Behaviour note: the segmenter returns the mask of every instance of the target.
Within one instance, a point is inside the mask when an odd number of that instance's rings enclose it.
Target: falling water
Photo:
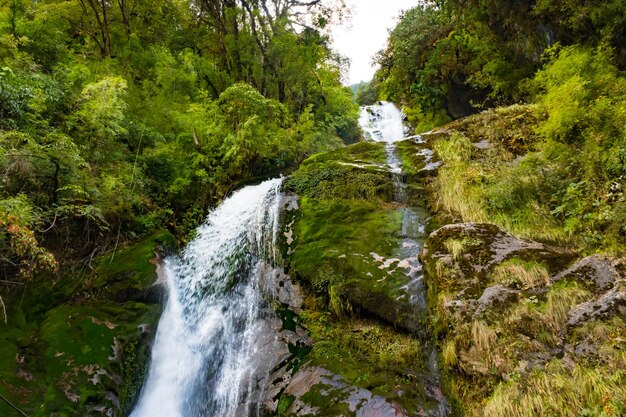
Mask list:
[[[235,193],[209,215],[205,222],[197,231],[197,235],[181,255],[167,258],[165,264],[168,298],[152,349],[152,359],[147,380],[131,417],[223,417],[241,414],[241,405],[247,405],[254,389],[254,360],[258,337],[264,326],[262,315],[264,304],[259,278],[266,269],[267,260],[272,258],[278,229],[279,205],[281,179],[274,179],[255,186],[248,186]]]
[[[387,161],[392,173],[401,174],[401,163],[395,152],[394,142],[405,140],[406,127],[403,121],[404,117],[401,111],[392,103],[383,101],[376,105],[362,107],[359,122],[366,135],[366,139],[386,143]]]
[[[408,130],[404,122],[404,114],[392,103],[383,101],[371,106],[361,107],[360,124],[365,133],[368,140],[385,143],[387,158],[387,164],[393,177],[395,192],[395,201],[402,205],[399,209],[402,215],[402,239],[400,243],[399,253],[411,263],[410,281],[403,288],[408,294],[410,302],[417,307],[423,317],[427,316],[426,293],[423,281],[423,267],[417,258],[426,237],[425,230],[429,218],[425,210],[408,205],[407,187],[402,174],[402,165],[396,151],[396,142],[409,139],[419,144],[426,144],[420,135],[407,137]],[[429,380],[427,391],[432,399],[438,403],[438,409],[433,411],[437,417],[444,417],[450,414],[450,407],[442,391],[441,374],[438,363],[436,348],[428,329],[424,329],[425,348],[424,353],[428,366]],[[423,156],[426,163],[424,170],[437,169],[438,163],[431,163],[433,151],[425,147],[418,153]]]

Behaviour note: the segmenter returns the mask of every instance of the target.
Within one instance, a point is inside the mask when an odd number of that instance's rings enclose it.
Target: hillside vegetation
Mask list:
[[[358,140],[357,110],[350,89],[340,86],[340,60],[330,49],[322,29],[333,19],[341,18],[343,7],[325,2],[173,1],[43,1],[13,0],[0,3],[0,252],[0,266],[5,276],[31,276],[42,269],[54,272],[85,268],[97,254],[165,226],[183,239],[212,207],[242,179],[286,171],[310,154]]]

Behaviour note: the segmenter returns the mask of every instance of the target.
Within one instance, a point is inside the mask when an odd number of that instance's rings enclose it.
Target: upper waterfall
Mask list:
[[[152,417],[156,416],[177,417],[224,417],[234,415],[251,393],[252,357],[256,348],[256,336],[262,327],[261,312],[263,305],[262,293],[259,288],[259,279],[267,260],[272,258],[278,228],[279,206],[281,179],[274,179],[255,186],[248,186],[235,193],[211,213],[203,225],[198,228],[197,235],[180,256],[168,257],[165,262],[168,298],[158,329],[152,352],[152,360],[147,381],[131,417]]]
[[[403,112],[390,102],[382,101],[377,104],[369,106],[362,107],[359,122],[362,128],[366,134],[368,139],[380,142],[395,142],[403,140],[405,137],[406,129]]]

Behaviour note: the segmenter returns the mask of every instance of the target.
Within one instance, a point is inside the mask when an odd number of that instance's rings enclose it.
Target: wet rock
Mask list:
[[[521,295],[521,291],[508,288],[498,284],[498,285],[493,286],[486,289],[477,301],[477,305],[476,314],[481,314],[491,308],[496,308],[505,306],[517,301],[518,301]]]
[[[600,319],[606,319],[617,315],[622,317],[626,317],[626,280],[622,280],[616,283],[614,287],[595,300],[580,304],[570,311],[567,325],[568,329],[579,326],[591,320]]]
[[[418,307],[407,302],[393,298],[388,293],[372,288],[368,288],[362,285],[358,282],[351,282],[342,287],[341,297],[345,299],[354,307],[364,313],[381,318],[397,327],[401,328],[409,332],[418,336],[427,336],[427,325],[420,320],[420,311]]]
[[[605,291],[611,288],[617,280],[624,276],[625,265],[623,260],[615,259],[599,255],[593,255],[584,258],[576,263],[566,270],[555,275],[550,281],[553,283],[563,280],[575,280],[581,282],[587,287],[597,292],[601,291]]]
[[[389,404],[380,397],[374,399],[367,402],[363,407],[359,409],[356,415],[358,417],[406,417],[407,413],[401,408],[394,404]]]
[[[542,369],[552,360],[558,357],[562,356],[562,349],[549,349],[551,350],[531,352],[525,355],[524,354],[524,359],[519,362],[516,371],[525,374],[529,373],[536,369]]]
[[[428,245],[434,256],[449,253],[443,245],[447,239],[473,239],[475,244],[471,251],[466,254],[466,258],[471,264],[474,270],[481,271],[488,269],[514,256],[522,258],[539,259],[553,261],[553,268],[559,268],[576,254],[561,248],[545,245],[541,243],[515,237],[495,225],[486,223],[458,223],[444,226],[429,235]]]
[[[338,376],[323,368],[313,366],[300,369],[293,377],[284,392],[296,399],[287,411],[288,415],[302,416],[311,414],[329,416],[337,414],[328,410],[332,406],[344,406],[347,411],[355,413],[357,417],[408,417],[408,413],[397,404],[389,402],[383,398],[374,394],[368,390],[347,384]],[[315,397],[321,397],[321,403],[310,403],[303,397],[312,392],[316,393]]]
[[[266,268],[261,277],[261,283],[265,292],[273,297],[278,302],[286,306],[294,312],[298,313],[303,302],[304,297],[302,289],[294,283],[290,276],[285,273],[284,270],[267,267]]]

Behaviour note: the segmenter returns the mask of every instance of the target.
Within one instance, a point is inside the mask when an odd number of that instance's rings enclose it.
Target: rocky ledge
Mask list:
[[[441,355],[453,396],[459,400],[460,408],[469,415],[520,415],[523,408],[539,415],[564,415],[560,403],[568,400],[567,410],[578,409],[593,416],[605,409],[617,412],[625,407],[618,386],[625,383],[626,315],[626,263],[624,259],[593,255],[577,260],[576,254],[569,250],[515,237],[495,225],[478,223],[460,223],[447,225],[431,233],[420,256],[426,269],[431,312],[440,342]]]

